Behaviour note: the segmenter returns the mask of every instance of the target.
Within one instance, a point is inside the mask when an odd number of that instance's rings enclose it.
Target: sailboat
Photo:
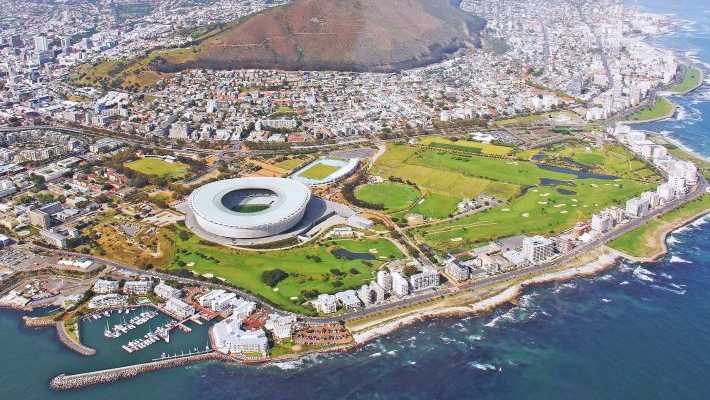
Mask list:
[[[113,335],[111,329],[110,331],[108,320],[106,322],[106,328],[104,332],[104,336],[108,338],[112,337]]]

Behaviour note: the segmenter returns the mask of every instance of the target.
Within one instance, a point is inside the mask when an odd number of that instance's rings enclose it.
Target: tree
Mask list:
[[[272,270],[268,270],[263,272],[261,276],[262,282],[271,287],[277,286],[279,282],[287,278],[289,274],[280,269],[274,269]]]

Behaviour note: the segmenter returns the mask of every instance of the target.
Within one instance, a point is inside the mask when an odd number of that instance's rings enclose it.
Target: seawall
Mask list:
[[[62,391],[78,389],[94,385],[110,383],[125,379],[134,378],[141,374],[162,369],[179,367],[196,363],[213,360],[226,361],[234,361],[221,353],[214,352],[157,361],[134,365],[71,375],[61,374],[55,377],[50,381],[49,385],[52,390],[58,391]]]

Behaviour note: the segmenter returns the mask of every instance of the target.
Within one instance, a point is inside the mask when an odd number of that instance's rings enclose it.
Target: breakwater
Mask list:
[[[26,327],[29,328],[43,328],[55,326],[56,322],[53,316],[49,315],[51,316],[35,317],[23,316],[22,318]]]
[[[80,343],[70,338],[65,328],[64,324],[60,321],[55,324],[59,340],[71,350],[85,356],[92,356],[96,354],[96,350]]]
[[[93,385],[110,383],[125,379],[134,378],[141,374],[162,369],[179,367],[196,363],[213,360],[226,361],[234,361],[227,356],[213,351],[208,353],[156,361],[128,366],[91,372],[69,375],[65,374],[61,374],[55,377],[51,380],[49,385],[52,390],[61,391],[78,389]]]

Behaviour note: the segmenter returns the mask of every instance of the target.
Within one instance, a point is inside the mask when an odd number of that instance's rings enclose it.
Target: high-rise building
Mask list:
[[[49,50],[49,42],[46,36],[44,35],[38,35],[34,37],[34,45],[35,51],[40,52],[45,52]]]
[[[409,294],[409,284],[406,278],[403,277],[400,273],[395,271],[391,273],[392,283],[392,291],[398,296],[405,296]]]
[[[541,236],[535,236],[531,237],[526,237],[523,241],[523,255],[525,259],[534,264],[540,263],[552,257],[554,253],[554,243],[550,240]]]
[[[380,270],[377,274],[377,281],[378,285],[388,292],[392,290],[392,277],[389,272],[390,271],[384,270]]]

